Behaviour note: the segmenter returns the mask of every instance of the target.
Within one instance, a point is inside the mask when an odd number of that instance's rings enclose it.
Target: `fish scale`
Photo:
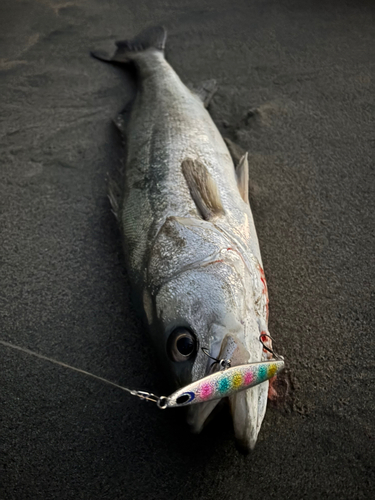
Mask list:
[[[120,130],[126,134],[127,154],[119,223],[122,232],[129,277],[143,308],[156,355],[170,380],[177,389],[193,384],[200,384],[210,372],[203,346],[210,354],[221,352],[228,335],[237,339],[238,350],[234,361],[236,365],[267,362],[260,335],[268,332],[268,298],[258,240],[248,199],[248,167],[246,154],[235,168],[230,152],[204,105],[212,94],[206,84],[197,92],[191,91],[181,80],[163,56],[166,34],[162,27],[148,29],[132,40],[117,42],[117,49],[112,55],[94,54],[100,59],[111,62],[135,64],[138,77],[138,93],[132,105],[127,125]],[[242,446],[249,449],[254,447],[266,407],[268,381],[267,377],[254,386],[250,384],[241,392],[222,392],[220,397],[228,399],[232,410],[235,434]],[[216,403],[208,400],[189,408],[188,421],[195,432],[201,431]]]

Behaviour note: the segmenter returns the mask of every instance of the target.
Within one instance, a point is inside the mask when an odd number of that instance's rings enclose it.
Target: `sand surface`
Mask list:
[[[221,132],[249,151],[252,206],[270,292],[270,330],[289,365],[291,396],[282,407],[268,409],[255,451],[246,457],[236,450],[230,418],[224,413],[199,436],[191,436],[179,411],[164,411],[85,377],[0,346],[0,500],[46,499],[230,499],[375,498],[374,475],[375,442],[374,405],[374,209],[374,4],[369,1],[331,1],[85,0],[3,0],[0,5],[0,68],[1,338],[129,386],[165,393],[166,382],[157,365],[146,332],[133,310],[118,231],[106,197],[107,176],[121,164],[121,142],[111,121],[135,93],[134,79],[128,71],[100,63],[88,56],[89,49],[111,46],[114,40],[132,36],[151,23],[168,27],[167,58],[184,81],[195,83],[215,77],[220,87],[209,109]]]

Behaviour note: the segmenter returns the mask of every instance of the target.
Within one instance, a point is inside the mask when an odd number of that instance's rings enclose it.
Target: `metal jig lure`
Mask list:
[[[234,393],[248,389],[265,381],[271,378],[284,368],[284,360],[269,360],[271,361],[258,362],[241,365],[225,369],[198,380],[178,390],[169,396],[159,398],[158,407],[163,409],[167,408],[184,406],[224,398]]]
[[[63,367],[91,377],[127,392],[132,395],[148,401],[155,402],[160,409],[179,407],[205,402],[226,397],[236,392],[243,391],[266,381],[273,377],[284,368],[284,361],[280,355],[277,359],[260,362],[256,362],[232,367],[230,365],[230,360],[220,360],[213,358],[215,362],[219,363],[223,370],[216,372],[194,382],[176,391],[169,396],[160,396],[144,391],[133,390],[119,385],[115,383],[86,371],[69,365],[22,347],[0,340],[0,344],[6,347],[14,349],[50,362]],[[211,358],[203,347],[202,351]]]

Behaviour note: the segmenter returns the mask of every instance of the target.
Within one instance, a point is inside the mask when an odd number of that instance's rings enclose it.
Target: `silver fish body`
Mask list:
[[[259,246],[248,198],[247,155],[236,170],[232,158],[224,141],[199,96],[185,86],[164,57],[165,32],[161,28],[148,30],[132,41],[119,43],[116,53],[111,57],[96,54],[99,58],[120,62],[134,61],[138,72],[139,88],[126,126],[121,116],[118,123],[126,135],[127,153],[122,200],[118,209],[118,216],[123,238],[128,271],[133,286],[142,302],[152,338],[162,365],[166,367],[177,388],[202,378],[209,374],[212,361],[199,349],[206,346],[213,357],[222,357],[229,339],[235,338],[238,345],[237,365],[265,360],[267,356],[259,340],[261,333],[268,333],[268,299]],[[266,410],[268,381],[260,385],[229,397],[236,437],[245,448],[253,448]],[[217,401],[211,401],[188,408],[188,421],[196,432],[200,431]],[[185,354],[194,340],[194,351],[187,356],[177,351],[181,345]]]

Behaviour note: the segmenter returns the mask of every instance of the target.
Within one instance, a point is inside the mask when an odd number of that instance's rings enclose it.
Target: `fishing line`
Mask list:
[[[119,385],[102,377],[98,376],[86,371],[72,366],[49,357],[43,355],[22,347],[0,340],[0,344],[6,347],[14,349],[38,358],[52,363],[57,365],[74,371],[90,377],[122,390],[131,394],[132,395],[137,396],[143,399],[155,402],[158,402],[160,398],[151,393],[149,393],[142,391],[133,390]]]
[[[205,355],[214,360],[219,364],[222,370],[192,382],[168,396],[160,396],[144,391],[133,390],[115,383],[104,378],[25,348],[0,340],[0,344],[7,347],[41,359],[100,381],[126,392],[141,399],[153,402],[161,409],[176,407],[205,402],[216,399],[221,399],[239,391],[246,390],[256,385],[263,383],[271,378],[284,368],[285,364],[283,358],[280,356],[272,360],[249,363],[232,367],[229,359],[224,359],[220,360],[212,357],[206,347],[202,349]]]

